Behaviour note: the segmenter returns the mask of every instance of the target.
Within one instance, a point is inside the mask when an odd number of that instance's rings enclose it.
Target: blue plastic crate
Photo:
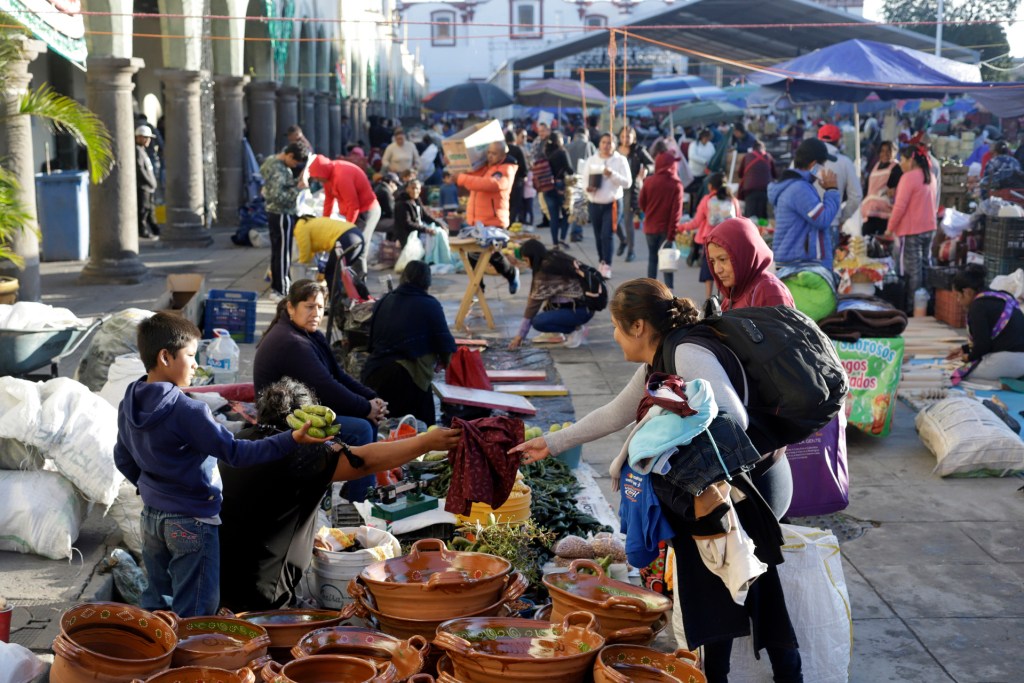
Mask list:
[[[227,329],[235,341],[242,343],[254,343],[255,337],[257,292],[230,290],[215,290],[210,291],[206,302],[204,322],[204,338],[214,338],[213,329]]]

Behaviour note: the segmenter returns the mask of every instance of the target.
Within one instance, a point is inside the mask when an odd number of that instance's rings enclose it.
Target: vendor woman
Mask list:
[[[1024,376],[1024,317],[1014,296],[1006,292],[989,289],[986,285],[985,269],[979,265],[968,265],[954,277],[953,286],[961,304],[967,311],[967,320],[969,343],[953,349],[946,359],[963,361],[966,365],[954,372],[953,383],[958,384],[962,379],[997,380],[1003,377],[1016,378]]]

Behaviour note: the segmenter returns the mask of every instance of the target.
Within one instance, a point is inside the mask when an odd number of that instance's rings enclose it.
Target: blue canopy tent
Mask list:
[[[728,97],[723,90],[696,76],[678,75],[674,76],[653,78],[642,81],[632,88],[624,98],[629,112],[645,107],[655,110],[665,109],[696,100],[724,100]]]

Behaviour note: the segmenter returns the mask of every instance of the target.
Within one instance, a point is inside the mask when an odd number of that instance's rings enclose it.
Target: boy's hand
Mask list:
[[[311,422],[306,421],[301,428],[292,432],[292,436],[295,441],[300,444],[308,445],[324,443],[329,441],[334,437],[316,438],[308,435],[308,431],[311,427]]]
[[[462,433],[461,429],[438,428],[424,433],[421,437],[424,449],[431,451],[448,451],[456,448],[461,438]]]

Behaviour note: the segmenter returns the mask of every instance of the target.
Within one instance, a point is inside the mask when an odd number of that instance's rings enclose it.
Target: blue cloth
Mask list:
[[[222,496],[220,482],[213,479],[213,468],[203,466],[209,456],[213,456],[235,466],[268,462],[288,455],[298,446],[289,431],[258,441],[237,441],[231,432],[215,421],[207,404],[187,397],[178,387],[166,382],[148,382],[143,378],[130,384],[118,410],[118,435],[113,458],[119,471],[139,490],[144,504],[163,512],[194,517],[215,517],[220,511]]]
[[[628,461],[631,467],[639,473],[648,474],[660,455],[673,453],[677,447],[688,445],[697,436],[706,430],[718,413],[718,407],[710,384],[704,379],[695,379],[686,383],[685,391],[688,406],[697,413],[685,417],[666,411],[659,415],[655,415],[641,425],[631,437],[628,448]]]
[[[963,167],[969,167],[971,164],[976,163],[981,164],[984,155],[988,152],[990,147],[988,143],[985,142],[975,147],[972,153],[963,163]]]
[[[540,332],[569,334],[588,322],[593,316],[594,312],[585,306],[556,308],[541,312],[532,319],[532,327]]]
[[[443,183],[440,188],[440,203],[443,208],[458,208],[459,204],[458,195],[458,186],[453,183]]]
[[[780,180],[768,186],[769,201],[775,208],[776,227],[772,247],[776,264],[781,266],[787,262],[801,260],[815,260],[828,270],[832,270],[834,252],[830,227],[833,220],[840,210],[841,196],[837,190],[828,190],[821,199],[813,185],[812,175],[809,171],[790,169],[785,172]]]
[[[628,562],[635,567],[646,567],[659,556],[659,542],[671,539],[675,534],[662,512],[660,503],[649,482],[647,476],[636,473],[625,463],[621,469],[620,488],[621,497],[619,514],[621,531],[626,535],[625,548]]]
[[[143,545],[142,554],[148,577],[148,583],[141,597],[141,606],[147,610],[173,610],[181,619],[215,614],[220,602],[220,563],[219,528],[215,525],[200,521],[191,516],[166,513],[144,504],[141,519]]]

